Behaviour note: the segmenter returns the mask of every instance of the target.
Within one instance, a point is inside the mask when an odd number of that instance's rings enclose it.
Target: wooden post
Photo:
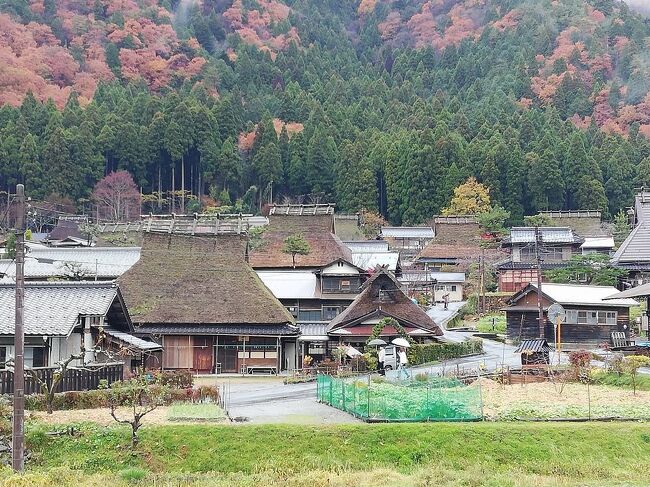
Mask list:
[[[18,184],[16,190],[16,197],[17,209],[15,235],[16,239],[16,258],[15,319],[15,335],[14,342],[15,346],[14,373],[13,416],[12,443],[12,466],[15,472],[22,472],[24,468],[24,407],[25,403],[24,392],[25,381],[24,374],[24,293],[24,235],[25,197],[23,184]]]
[[[539,332],[539,338],[545,338],[545,324],[544,313],[542,303],[542,277],[540,244],[541,242],[541,234],[539,227],[535,226],[535,244],[537,267],[537,303],[539,316],[538,320]]]

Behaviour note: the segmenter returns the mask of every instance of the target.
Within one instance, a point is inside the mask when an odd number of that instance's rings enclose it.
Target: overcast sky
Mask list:
[[[638,11],[639,11],[646,14],[650,14],[650,0],[626,0],[626,3]]]

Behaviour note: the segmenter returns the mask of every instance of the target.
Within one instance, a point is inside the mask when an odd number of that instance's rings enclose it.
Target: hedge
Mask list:
[[[72,391],[55,394],[53,405],[53,410],[70,410],[108,407],[108,389],[98,389],[100,390],[78,391]],[[206,386],[202,386],[195,388],[190,387],[184,388],[171,388],[168,404],[176,402],[218,402],[220,398],[218,387]],[[47,409],[46,395],[42,394],[34,394],[25,397],[25,405],[27,410],[46,411]]]
[[[458,343],[428,344],[422,345],[418,344],[414,344],[408,351],[409,360],[412,365],[417,365],[425,363],[462,357],[464,356],[483,353],[483,340],[474,338],[467,341]]]

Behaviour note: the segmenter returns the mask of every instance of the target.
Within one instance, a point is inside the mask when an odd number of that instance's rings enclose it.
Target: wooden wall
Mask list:
[[[618,312],[617,325],[594,325],[562,324],[561,329],[561,342],[569,348],[596,347],[606,342],[611,344],[611,333],[615,331],[623,331],[627,333],[629,329],[629,308],[579,307],[575,306],[570,309],[609,310]],[[506,311],[507,328],[506,332],[509,340],[515,340],[535,338],[539,338],[538,311],[513,311]],[[554,325],[546,319],[545,328],[545,337],[551,345],[555,339]],[[623,329],[626,324],[628,329]]]

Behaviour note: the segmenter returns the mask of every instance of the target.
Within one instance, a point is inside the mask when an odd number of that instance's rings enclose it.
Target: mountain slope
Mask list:
[[[0,0],[0,102],[0,188],[19,181],[28,182],[33,194],[44,197],[56,192],[83,203],[95,181],[111,170],[128,169],[144,192],[164,195],[148,199],[151,211],[177,211],[180,174],[185,170],[185,190],[209,205],[220,204],[250,211],[271,195],[302,200],[313,198],[336,200],[343,211],[378,210],[394,223],[421,223],[446,206],[454,187],[471,175],[490,187],[493,202],[508,209],[512,223],[521,222],[523,215],[546,209],[600,208],[611,216],[630,203],[633,186],[650,183],[650,28],[648,21],[615,0],[204,0],[199,2],[76,0],[33,2]]]

